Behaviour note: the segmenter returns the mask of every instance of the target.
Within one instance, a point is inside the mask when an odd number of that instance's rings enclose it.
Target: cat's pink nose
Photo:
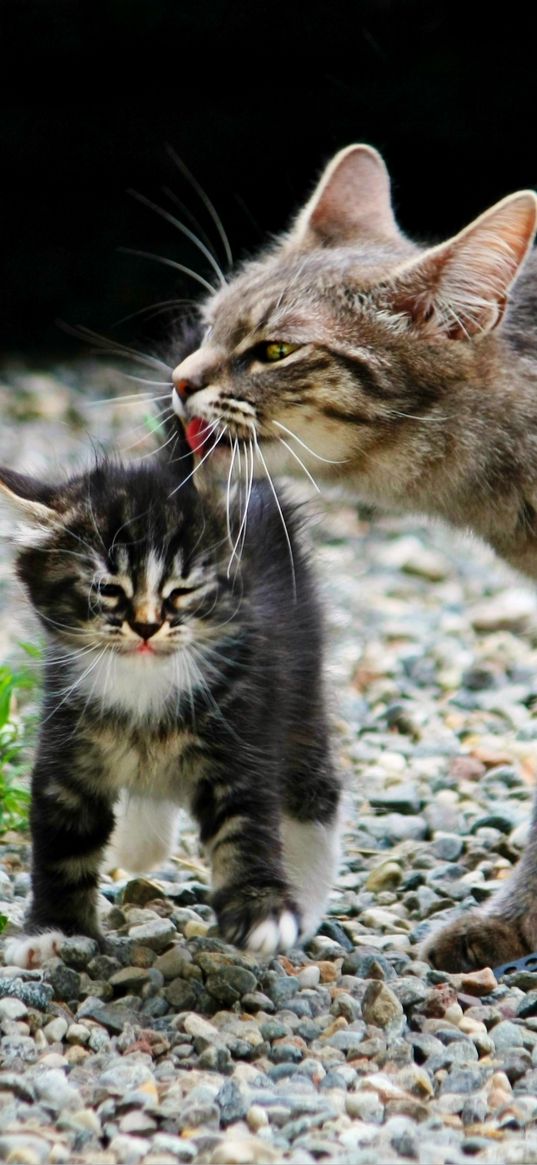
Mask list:
[[[175,391],[180,400],[184,401],[196,392],[204,388],[209,384],[217,369],[220,355],[219,350],[205,346],[188,355],[175,369],[172,375]]]
[[[184,400],[194,392],[196,391],[196,386],[186,379],[182,378],[175,381],[175,389],[180,398]]]

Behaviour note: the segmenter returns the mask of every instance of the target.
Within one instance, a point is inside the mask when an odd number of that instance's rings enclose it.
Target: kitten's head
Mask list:
[[[233,606],[231,592],[220,557],[224,555],[220,523],[189,481],[181,484],[173,467],[160,464],[127,466],[104,460],[93,469],[56,487],[1,467],[0,472],[0,499],[9,512],[8,525],[18,545],[16,570],[49,637],[72,649],[109,651],[121,656],[154,661],[210,641],[224,618],[227,605]]]
[[[206,331],[200,347],[180,363],[174,373],[173,408],[186,420],[197,417],[226,426],[227,437],[291,441],[294,453],[306,458],[302,440],[329,458],[351,457],[364,450],[380,428],[397,423],[398,414],[425,410],[439,380],[460,378],[481,338],[492,332],[502,319],[512,285],[531,245],[537,217],[537,197],[527,190],[504,199],[448,242],[423,250],[399,231],[392,211],[389,178],[380,154],[363,144],[342,151],[331,161],[313,194],[287,234],[259,259],[247,262],[227,286],[208,299],[202,309]]]

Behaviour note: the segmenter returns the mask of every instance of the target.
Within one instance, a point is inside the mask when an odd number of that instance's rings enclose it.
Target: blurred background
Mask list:
[[[310,190],[316,175],[335,150],[353,141],[367,141],[380,149],[390,169],[399,222],[414,238],[436,239],[455,231],[497,199],[517,188],[537,185],[537,163],[532,127],[536,92],[535,50],[519,6],[513,4],[498,21],[489,6],[412,0],[312,0],[307,4],[260,0],[94,0],[91,6],[74,0],[3,0],[0,13],[4,60],[17,66],[17,85],[5,94],[0,129],[3,177],[0,189],[4,303],[0,317],[0,351],[10,358],[76,357],[84,348],[57,323],[82,324],[123,340],[161,341],[170,316],[142,314],[124,324],[123,317],[175,297],[198,295],[200,287],[170,268],[120,251],[126,247],[152,252],[194,267],[206,278],[211,270],[185,237],[127,193],[131,187],[193,225],[162,188],[167,187],[200,222],[224,262],[224,249],[203,202],[167,153],[167,142],[175,149],[219,211],[236,258],[247,255],[284,226]]]

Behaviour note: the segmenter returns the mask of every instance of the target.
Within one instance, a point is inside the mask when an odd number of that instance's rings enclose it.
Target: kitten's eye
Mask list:
[[[258,358],[265,362],[269,363],[281,361],[298,349],[301,345],[277,341],[260,344],[257,354]]]
[[[100,597],[116,599],[120,600],[126,598],[125,592],[122,587],[116,584],[108,584],[100,583],[98,588]]]
[[[173,589],[166,597],[165,602],[171,609],[176,610],[182,605],[182,600],[187,599],[201,587],[202,583],[194,586],[178,588]]]

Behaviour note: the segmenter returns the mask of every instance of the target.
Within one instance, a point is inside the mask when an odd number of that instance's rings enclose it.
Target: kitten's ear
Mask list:
[[[382,157],[375,149],[367,145],[360,144],[350,146],[337,153],[325,170],[313,194],[299,215],[291,231],[290,243],[301,248],[348,244],[363,237],[392,238],[401,236],[392,212],[389,176]]]
[[[52,504],[53,489],[33,478],[0,466],[0,512],[4,520],[0,527],[0,531],[18,543],[24,545],[35,545],[42,541],[60,521],[58,512]]]
[[[431,249],[399,270],[391,284],[378,290],[390,309],[407,316],[422,333],[436,337],[463,339],[491,331],[500,323],[506,307],[510,288],[517,276],[531,246],[537,224],[537,197],[533,191],[521,191],[504,199],[482,215],[455,237]]]

